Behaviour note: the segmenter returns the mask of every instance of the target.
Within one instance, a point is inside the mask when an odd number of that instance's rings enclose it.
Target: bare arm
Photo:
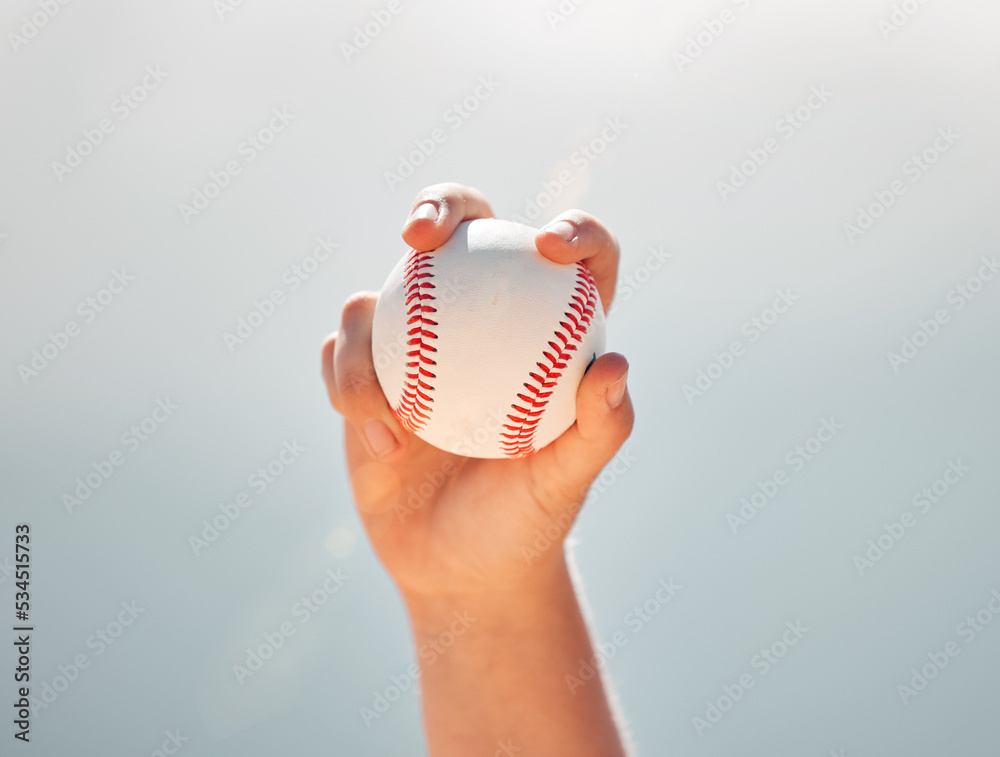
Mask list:
[[[561,548],[554,557],[538,567],[529,585],[511,591],[485,595],[456,596],[431,600],[416,598],[407,602],[418,650],[424,649],[420,662],[424,718],[431,754],[437,757],[476,755],[573,755],[577,757],[618,757],[625,754],[599,676],[580,686],[570,683],[578,674],[582,661],[593,662],[593,650]]]
[[[323,346],[323,373],[332,405],[344,415],[347,459],[355,500],[374,549],[399,588],[409,611],[421,672],[421,691],[427,737],[433,757],[509,754],[618,757],[624,753],[601,682],[595,677],[583,687],[570,687],[565,680],[594,656],[564,555],[561,541],[578,513],[588,487],[630,434],[634,416],[626,385],[628,365],[623,356],[608,352],[592,363],[577,391],[577,422],[560,437],[534,455],[519,459],[490,460],[463,458],[432,447],[401,428],[376,380],[370,339],[376,295],[360,292],[345,304],[340,329]],[[538,252],[559,263],[587,261],[606,311],[614,292],[619,252],[615,237],[596,219],[578,210],[560,215],[562,225],[536,236]],[[478,191],[450,183],[427,188],[418,195],[403,237],[414,249],[433,250],[449,238],[462,220],[493,216],[485,199]],[[524,549],[555,526],[557,536],[542,554],[527,559]],[[433,491],[414,504],[406,493],[425,489],[434,480]]]

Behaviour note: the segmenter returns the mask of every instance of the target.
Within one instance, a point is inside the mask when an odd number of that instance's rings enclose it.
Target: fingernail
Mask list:
[[[618,407],[623,403],[626,388],[628,373],[627,369],[622,376],[612,384],[608,388],[606,392],[606,401],[611,410]]]
[[[365,421],[363,428],[366,437],[370,445],[377,457],[382,458],[395,450],[398,445],[397,441],[385,423],[378,419],[374,418]]]
[[[437,207],[432,203],[426,202],[418,206],[409,219],[411,222],[420,219],[425,219],[436,223],[439,216]]]
[[[567,242],[571,242],[577,235],[577,230],[574,224],[568,221],[562,220],[549,225],[542,231],[546,232],[552,232],[557,234]]]

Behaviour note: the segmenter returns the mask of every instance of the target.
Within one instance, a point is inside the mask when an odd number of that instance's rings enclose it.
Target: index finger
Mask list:
[[[580,210],[570,210],[558,216],[539,232],[536,238],[536,247],[543,256],[557,263],[570,264],[580,261],[584,262],[593,274],[605,312],[609,311],[615,291],[620,253],[618,241],[608,228],[594,217]]]
[[[493,218],[493,213],[483,193],[478,190],[455,183],[442,183],[425,188],[418,193],[413,203],[410,216],[403,228],[402,237],[409,246],[420,252],[429,252],[443,245],[452,235],[458,225],[464,221],[480,218]]]

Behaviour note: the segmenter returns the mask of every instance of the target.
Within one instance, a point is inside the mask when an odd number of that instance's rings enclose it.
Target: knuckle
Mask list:
[[[620,245],[616,235],[609,231],[607,231],[606,247],[609,255],[617,262],[620,257]]]
[[[439,201],[455,195],[460,195],[465,189],[462,185],[451,182],[444,182],[427,186],[418,192],[414,201],[414,207],[426,201]]]
[[[595,245],[600,252],[615,258],[620,257],[620,247],[616,235],[595,217],[577,210],[579,214],[577,218],[583,232],[588,236],[591,243]]]
[[[359,292],[350,296],[345,302],[342,311],[342,321],[345,323],[350,323],[368,314],[373,308],[377,296],[369,292]]]
[[[571,220],[575,221],[580,226],[592,231],[594,226],[599,226],[599,222],[590,214],[578,208],[574,208],[566,212],[564,215]]]
[[[463,196],[476,191],[470,187],[456,182],[444,182],[433,186],[440,195],[459,196]]]

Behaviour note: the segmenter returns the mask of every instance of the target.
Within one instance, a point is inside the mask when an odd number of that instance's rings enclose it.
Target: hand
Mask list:
[[[377,294],[363,291],[352,296],[344,306],[340,331],[328,337],[322,348],[322,371],[332,405],[345,417],[346,451],[354,496],[373,547],[406,598],[429,599],[518,591],[539,567],[563,562],[562,540],[580,509],[588,487],[631,433],[634,415],[626,387],[628,365],[623,356],[611,352],[595,360],[577,390],[577,422],[555,441],[526,459],[469,459],[437,449],[405,431],[396,418],[375,377],[371,345],[372,323]],[[580,210],[564,212],[536,236],[536,247],[543,256],[564,265],[583,260],[593,272],[605,311],[611,306],[620,255],[616,239],[603,224]],[[448,240],[461,221],[494,216],[481,192],[456,184],[439,184],[418,192],[402,234],[405,243],[420,251],[432,251]],[[533,547],[540,532],[552,536],[554,524],[559,535],[541,555]]]

